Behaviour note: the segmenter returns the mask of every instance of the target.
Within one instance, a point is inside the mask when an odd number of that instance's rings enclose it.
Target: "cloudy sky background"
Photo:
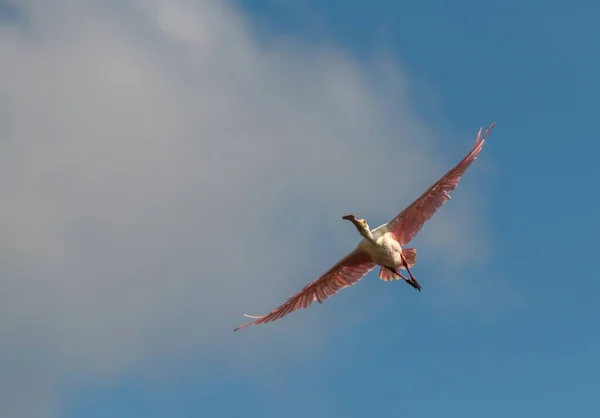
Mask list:
[[[518,411],[555,416],[589,416],[600,409],[597,392],[599,306],[594,256],[599,248],[594,203],[598,175],[596,129],[599,59],[588,54],[599,31],[591,27],[600,8],[590,2],[539,6],[491,2],[485,7],[465,0],[452,9],[439,3],[343,2],[172,0],[107,1],[89,0],[0,0],[0,234],[0,402],[3,417],[278,417],[383,415],[434,416],[452,411],[463,416],[501,416]],[[386,222],[461,158],[471,147],[479,126],[498,123],[482,153],[448,203],[415,239],[420,259],[414,271],[425,288],[420,295],[401,282],[383,284],[375,275],[322,304],[272,323],[233,334],[232,329],[246,320],[242,313],[266,314],[356,246],[358,234],[341,216],[352,211],[375,225]]]

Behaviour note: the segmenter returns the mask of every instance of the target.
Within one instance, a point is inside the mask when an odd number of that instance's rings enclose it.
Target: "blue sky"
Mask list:
[[[37,1],[14,1],[14,8],[0,7],[0,50],[11,62],[0,73],[0,120],[10,121],[1,129],[6,207],[2,220],[4,300],[2,336],[9,343],[0,352],[13,416],[52,417],[352,417],[395,415],[414,417],[594,416],[600,412],[597,394],[600,344],[595,254],[600,248],[594,194],[598,177],[596,119],[600,64],[595,48],[600,3],[588,1],[386,2],[266,0],[236,1],[228,9],[211,2],[128,2],[118,6],[92,1],[75,6],[64,0],[53,9]],[[230,332],[250,314],[267,313],[353,248],[359,236],[338,217],[352,210],[377,226],[399,212],[469,150],[479,127],[497,123],[479,159],[469,169],[450,201],[413,241],[420,255],[413,271],[424,287],[420,294],[402,283],[383,283],[373,274],[327,301],[268,325]],[[105,92],[115,85],[133,93]]]

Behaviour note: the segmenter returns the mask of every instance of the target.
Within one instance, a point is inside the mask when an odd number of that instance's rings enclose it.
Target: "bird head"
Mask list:
[[[368,224],[365,219],[358,219],[352,214],[348,215],[342,216],[342,219],[352,222],[362,236],[370,240],[374,239],[373,237]]]

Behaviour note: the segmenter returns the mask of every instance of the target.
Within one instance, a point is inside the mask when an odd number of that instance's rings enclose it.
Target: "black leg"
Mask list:
[[[403,255],[404,254],[401,254],[401,258],[404,265],[404,266],[409,274],[410,278],[413,280],[415,280],[413,276],[405,259]]]
[[[409,274],[410,278],[410,280],[405,278],[408,284],[409,284],[416,289],[420,291],[421,291],[421,287],[420,285],[414,277],[411,272],[405,259],[403,255],[401,253],[401,258],[404,265],[404,266]]]
[[[385,268],[389,270],[389,271],[393,273],[394,277],[398,274],[393,268],[389,266],[385,266]]]
[[[398,276],[408,282],[411,280],[407,278],[398,271],[393,269],[392,267],[386,266],[384,267],[386,268],[394,274],[394,277]]]

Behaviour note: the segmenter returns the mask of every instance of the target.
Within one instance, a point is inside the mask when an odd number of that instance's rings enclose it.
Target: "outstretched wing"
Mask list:
[[[480,129],[473,149],[453,168],[449,171],[408,207],[401,212],[386,225],[388,230],[394,233],[401,245],[408,243],[416,236],[426,221],[430,219],[434,214],[450,197],[448,193],[456,188],[460,179],[467,169],[477,157],[481,151],[486,137],[496,123],[492,123],[481,137],[482,129]]]
[[[234,331],[244,328],[250,325],[256,325],[277,320],[294,311],[308,307],[315,299],[321,303],[326,299],[344,288],[353,285],[361,279],[371,270],[377,266],[365,252],[361,251],[358,248],[346,256],[320,277],[309,284],[299,292],[290,298],[283,304],[268,314],[263,316],[254,316],[244,315],[257,320],[244,324],[234,329]]]

